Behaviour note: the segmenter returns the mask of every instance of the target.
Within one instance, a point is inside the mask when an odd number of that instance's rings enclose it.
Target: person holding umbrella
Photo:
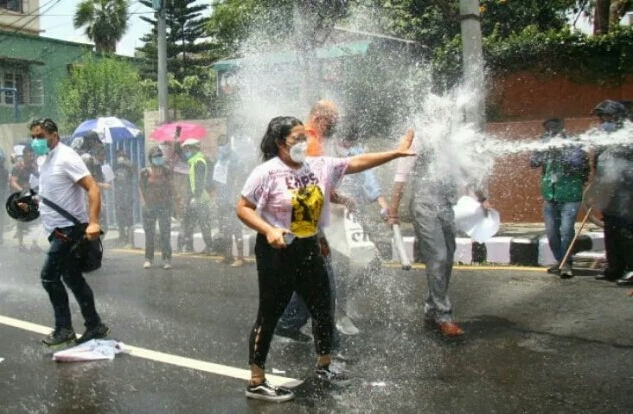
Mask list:
[[[184,251],[190,253],[194,253],[193,236],[194,229],[198,224],[201,229],[202,235],[205,245],[204,254],[210,254],[212,247],[211,227],[210,218],[210,197],[206,188],[208,169],[207,161],[200,149],[201,145],[200,140],[193,138],[188,138],[180,145],[176,144],[175,151],[188,163],[188,176],[189,180],[185,200],[185,211],[183,219],[184,245]]]

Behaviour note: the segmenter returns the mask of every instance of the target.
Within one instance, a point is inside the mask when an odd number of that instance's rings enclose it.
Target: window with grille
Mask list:
[[[20,13],[23,13],[22,0],[0,0],[0,9],[4,9]]]
[[[0,88],[15,88],[17,92],[18,105],[43,105],[43,85],[42,78],[32,77],[28,71],[23,69],[6,69],[0,68]],[[2,91],[0,94],[0,105],[14,106],[15,94],[9,91]]]

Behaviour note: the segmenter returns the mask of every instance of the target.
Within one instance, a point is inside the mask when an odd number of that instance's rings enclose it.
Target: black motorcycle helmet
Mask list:
[[[607,116],[614,117],[613,121],[621,123],[628,117],[628,111],[624,105],[619,102],[611,100],[604,100],[597,105],[592,111],[591,114],[600,117]]]
[[[33,198],[36,194],[35,191],[29,189],[14,193],[9,196],[6,202],[6,210],[8,215],[12,218],[18,221],[25,222],[33,221],[40,216],[39,207],[39,203]],[[28,210],[23,210],[17,203],[23,203],[28,206]]]

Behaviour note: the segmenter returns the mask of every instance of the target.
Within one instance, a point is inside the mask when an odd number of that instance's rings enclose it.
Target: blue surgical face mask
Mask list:
[[[187,160],[191,158],[194,154],[190,151],[184,151],[184,155]]]
[[[156,157],[151,158],[151,161],[152,165],[157,166],[163,166],[164,164],[164,157],[160,156]]]
[[[32,147],[34,153],[38,156],[46,155],[50,150],[46,139],[42,139],[38,138],[37,139],[33,139],[31,142],[31,149]]]
[[[617,124],[614,122],[605,122],[600,124],[600,127],[603,131],[608,132],[613,132],[617,130],[618,128]]]

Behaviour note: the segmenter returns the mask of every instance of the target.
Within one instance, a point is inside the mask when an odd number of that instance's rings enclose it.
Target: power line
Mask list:
[[[14,34],[21,30],[29,24],[34,20],[39,17],[39,15],[35,15],[37,16],[34,16],[21,26],[17,28],[12,32],[10,32],[10,34]],[[50,5],[46,11],[50,10],[58,4],[61,0],[51,0],[45,4],[49,4],[52,2],[54,3]],[[0,44],[7,40],[9,38],[8,37],[4,39],[0,39]],[[43,6],[39,8],[36,10],[40,10]]]
[[[42,16],[49,17],[64,17],[75,16],[75,14],[43,14],[35,15],[31,14],[27,16],[29,16],[44,17]],[[152,14],[156,13],[152,11],[147,11],[145,12],[129,12],[128,15],[147,14]],[[4,13],[0,12],[0,16],[14,16],[14,14],[8,13]]]

